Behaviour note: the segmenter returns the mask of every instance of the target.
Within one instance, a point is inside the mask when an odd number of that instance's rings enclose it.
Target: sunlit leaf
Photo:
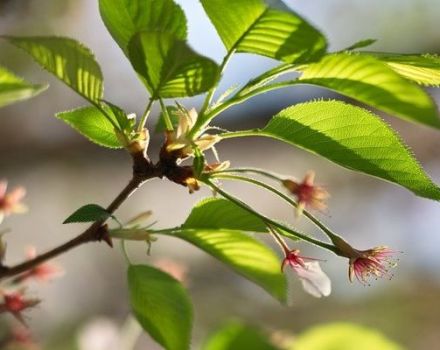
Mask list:
[[[91,102],[98,103],[103,97],[103,77],[99,66],[90,50],[78,42],[72,39],[60,37],[16,37],[4,36],[2,37],[15,46],[20,48],[27,52],[38,64],[61,80],[79,94]]]
[[[374,55],[382,61],[388,64],[388,66],[402,76],[419,84],[429,86],[440,86],[440,57],[436,55],[431,55],[427,54],[423,55],[410,54],[406,55],[400,54],[371,53],[369,54]]]
[[[189,350],[190,346],[192,319],[192,307],[190,299],[181,284],[175,279],[166,273],[152,267],[137,265],[135,266],[131,265],[128,270],[128,278],[130,294],[130,298],[133,311],[137,319],[145,331],[149,333],[151,337],[167,350]]]
[[[279,349],[270,343],[267,336],[263,335],[261,331],[252,327],[236,322],[230,322],[214,333],[203,346],[201,350],[275,350]]]
[[[218,67],[216,63],[210,59],[200,55],[195,52],[183,41],[179,40],[171,34],[155,32],[141,32],[132,39],[129,44],[129,57],[135,69],[140,76],[154,99],[161,97],[164,98],[193,96],[209,90],[215,83],[218,75]]]
[[[254,135],[260,135],[278,139],[320,155],[344,167],[378,177],[400,185],[420,196],[440,201],[440,189],[426,174],[411,153],[408,148],[388,125],[367,110],[337,101],[317,101],[295,105],[280,112],[259,132],[255,130]]]
[[[100,109],[90,106],[92,107],[82,107],[69,111],[61,112],[55,115],[57,118],[62,120],[93,142],[99,145],[111,148],[121,148],[122,146],[116,135],[114,126],[110,121],[103,113]]]
[[[18,77],[11,72],[5,68],[0,66],[0,107],[2,107],[16,102],[22,100],[30,98],[38,94],[47,89],[48,85],[36,85],[29,83],[22,79]]]
[[[318,63],[311,64],[305,67],[299,82],[321,86],[335,91],[360,101],[371,106],[400,117],[408,121],[420,123],[440,129],[440,121],[438,117],[437,108],[430,97],[420,88],[402,77],[381,61],[373,57],[365,55],[344,53],[328,55]]]
[[[277,299],[283,302],[286,300],[286,293],[287,283],[285,277],[281,272],[280,268],[281,264],[280,258],[269,248],[259,241],[242,232],[237,230],[217,229],[201,229],[183,229],[172,234],[172,236],[180,238],[194,245],[221,261],[243,276],[259,285]]]
[[[287,62],[302,62],[318,58],[325,52],[327,44],[323,35],[294,12],[281,11],[267,6],[262,0],[201,0],[202,5],[216,29],[224,44],[229,52],[233,51],[247,53],[254,53]]]
[[[254,232],[267,232],[267,228],[263,221],[259,218],[226,199],[218,198],[208,198],[195,205],[186,221],[182,226],[185,229],[224,229],[245,231]]]
[[[174,1],[170,0],[100,0],[99,5],[102,18],[107,28],[115,40],[124,51],[128,53],[128,44],[131,38],[137,33],[141,31],[162,32],[167,32],[173,34],[177,38],[182,40],[186,39],[187,31],[186,20],[185,15],[181,8]]]
[[[335,323],[325,325],[317,326],[296,337],[291,346],[288,347],[289,350],[351,350],[370,350],[374,349],[387,350],[404,350],[401,346],[390,340],[376,330],[353,324],[347,323]]]

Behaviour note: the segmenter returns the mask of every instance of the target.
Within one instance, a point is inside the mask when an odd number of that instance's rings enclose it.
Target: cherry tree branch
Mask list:
[[[100,241],[106,238],[105,235],[107,232],[104,226],[105,220],[101,220],[95,222],[81,234],[69,241],[49,251],[34,258],[14,266],[0,266],[0,280],[6,278],[16,276],[29,270],[34,268],[44,262],[62,254],[74,248],[86,243]],[[148,180],[157,177],[162,177],[162,170],[160,166],[151,164],[150,160],[141,152],[132,154],[133,160],[133,177],[125,187],[108,206],[106,210],[112,214],[140,187]]]

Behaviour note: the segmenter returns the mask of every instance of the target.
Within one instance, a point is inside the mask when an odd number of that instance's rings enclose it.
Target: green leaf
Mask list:
[[[291,350],[351,350],[369,350],[373,349],[388,350],[404,350],[401,346],[388,339],[376,330],[353,324],[347,323],[333,323],[314,327],[295,338],[292,344],[288,349]]]
[[[378,177],[400,185],[420,196],[440,201],[440,188],[433,183],[420,166],[409,150],[394,131],[385,123],[367,110],[337,101],[317,101],[295,105],[280,112],[260,131],[253,134],[278,139],[320,155],[344,167]]]
[[[440,128],[440,120],[437,113],[437,109],[432,100],[421,88],[403,78],[378,59],[367,55],[343,53],[328,55],[318,63],[308,65],[303,70],[303,74],[300,78],[299,83],[306,83],[324,87],[360,101],[368,105],[398,116],[408,121],[415,122],[438,128]]]
[[[64,121],[91,141],[99,145],[111,148],[121,148],[122,146],[116,134],[115,129],[112,123],[102,111],[95,107],[89,106],[91,107],[83,107],[68,111],[63,112],[56,114],[56,117]]]
[[[210,59],[200,55],[195,52],[183,41],[179,40],[171,34],[154,32],[141,32],[134,36],[129,45],[129,58],[134,67],[154,99],[165,98],[193,96],[204,92],[208,90],[216,83],[216,79],[219,73],[219,69],[216,63]]]
[[[322,34],[314,28],[303,19],[293,12],[282,11],[267,7],[263,0],[201,0],[202,5],[222,40],[228,52],[254,53],[290,63],[295,62],[304,62],[317,59],[325,53],[327,45],[326,41]]]
[[[90,50],[78,42],[72,39],[60,37],[16,37],[4,36],[2,37],[15,46],[20,48],[27,52],[38,64],[61,80],[79,94],[93,103],[98,103],[103,97],[103,77],[99,66]]]
[[[190,346],[192,319],[193,312],[191,302],[185,290],[178,281],[166,273],[152,267],[137,265],[135,266],[131,265],[128,270],[128,281],[129,285],[131,306],[137,319],[145,331],[149,333],[151,337],[167,350],[189,350]]]
[[[220,329],[208,339],[206,343],[202,348],[202,350],[277,350],[278,348],[271,344],[266,336],[258,329],[244,325],[238,322],[230,322]]]
[[[382,61],[388,64],[388,66],[402,76],[421,85],[440,87],[440,56],[427,54],[423,55],[410,54],[406,55],[379,53],[368,53],[375,56]]]
[[[0,107],[3,107],[21,100],[24,100],[32,97],[38,94],[47,89],[48,85],[37,85],[31,84],[20,78],[15,75],[11,72],[5,68],[0,66]]]
[[[64,221],[63,224],[76,223],[80,223],[93,222],[107,219],[112,216],[106,209],[98,205],[94,204],[89,204],[82,207],[77,210]]]
[[[185,15],[182,9],[172,0],[100,0],[99,4],[101,16],[108,30],[124,52],[128,52],[128,44],[131,38],[137,33],[142,31],[159,32],[167,32],[173,34],[177,39],[185,40],[187,35],[187,28]]]
[[[201,229],[185,229],[174,232],[170,235],[180,238],[190,243],[211,255],[224,263],[241,275],[259,285],[273,296],[282,302],[286,302],[286,293],[287,285],[285,277],[280,270],[281,262],[278,256],[269,248],[262,243],[246,234],[241,231],[224,229]]]
[[[195,205],[182,227],[184,229],[221,229],[236,230],[252,232],[267,232],[267,228],[264,222],[258,217],[252,214],[226,199],[218,198],[207,198]]]

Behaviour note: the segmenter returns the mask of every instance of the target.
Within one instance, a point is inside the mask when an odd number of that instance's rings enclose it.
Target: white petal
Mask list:
[[[331,282],[328,276],[322,271],[318,262],[314,261],[314,262],[306,262],[306,268],[295,268],[295,270],[302,283],[302,285],[305,291],[313,296],[317,297],[317,298],[329,296],[331,292]]]

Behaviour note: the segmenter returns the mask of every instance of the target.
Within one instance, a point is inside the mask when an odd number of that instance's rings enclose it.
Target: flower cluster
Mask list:
[[[193,107],[191,110],[187,110],[181,106],[176,112],[179,120],[177,128],[174,132],[167,132],[167,139],[166,150],[170,153],[174,153],[178,158],[183,159],[194,154],[194,148],[198,148],[202,152],[211,148],[221,139],[218,135],[214,135],[203,133],[202,135],[194,137],[194,138],[190,136],[190,132],[197,120],[198,116],[197,112]]]

